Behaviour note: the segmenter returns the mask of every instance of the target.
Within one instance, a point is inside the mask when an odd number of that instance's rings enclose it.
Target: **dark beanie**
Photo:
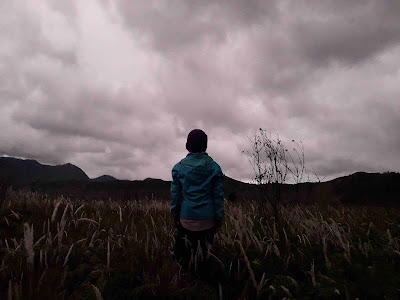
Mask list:
[[[186,148],[189,152],[194,153],[198,153],[205,152],[207,148],[207,136],[204,131],[203,131],[199,129],[193,129],[188,135],[186,146]]]

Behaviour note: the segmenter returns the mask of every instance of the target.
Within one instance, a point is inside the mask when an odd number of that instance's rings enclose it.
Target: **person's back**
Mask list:
[[[172,195],[171,212],[178,230],[175,247],[175,256],[179,259],[183,259],[184,265],[189,263],[190,255],[196,247],[199,241],[204,254],[206,247],[206,241],[212,245],[215,232],[221,225],[222,220],[224,216],[223,183],[223,174],[220,167],[205,151],[207,147],[207,136],[203,131],[196,129],[189,133],[186,147],[189,152],[187,156],[174,166],[172,170],[171,197]],[[186,248],[184,241],[186,238],[191,244]]]

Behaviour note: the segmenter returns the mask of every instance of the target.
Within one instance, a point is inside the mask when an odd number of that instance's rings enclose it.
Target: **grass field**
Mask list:
[[[82,202],[63,198],[49,199],[35,194],[9,193],[0,206],[0,299],[145,299],[149,298],[192,299],[355,299],[400,299],[400,211],[386,208],[297,206],[283,207],[281,211],[282,225],[280,231],[275,228],[272,216],[267,210],[262,210],[254,203],[225,203],[226,215],[222,229],[217,233],[211,252],[212,265],[208,279],[204,281],[184,273],[171,257],[171,250],[176,232],[169,211],[169,201],[147,200],[121,203],[112,201]]]

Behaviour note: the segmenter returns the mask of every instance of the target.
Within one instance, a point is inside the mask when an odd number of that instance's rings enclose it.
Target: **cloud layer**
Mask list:
[[[307,163],[320,175],[329,178],[358,171],[400,171],[400,103],[400,2],[396,1],[231,1],[67,1],[18,1],[4,0],[0,7],[0,154],[37,159],[44,163],[56,164],[70,162],[79,166],[92,177],[107,174],[123,179],[142,179],[148,177],[169,179],[172,166],[184,156],[186,136],[192,128],[203,128],[209,136],[209,154],[221,165],[226,175],[245,180],[252,178],[251,166],[240,152],[250,147],[247,138],[261,127],[272,133],[278,133],[285,140],[303,140]]]

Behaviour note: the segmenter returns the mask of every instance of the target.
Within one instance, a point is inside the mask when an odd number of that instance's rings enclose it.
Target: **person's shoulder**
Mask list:
[[[182,165],[188,162],[189,160],[190,162],[191,156],[187,156],[185,157],[179,161],[176,165]]]
[[[185,158],[181,160],[177,163],[176,163],[172,169],[173,170],[177,170],[181,167],[182,163],[183,162]]]
[[[222,173],[222,170],[220,166],[213,158],[209,156],[209,158],[213,167],[216,171],[221,171]]]

